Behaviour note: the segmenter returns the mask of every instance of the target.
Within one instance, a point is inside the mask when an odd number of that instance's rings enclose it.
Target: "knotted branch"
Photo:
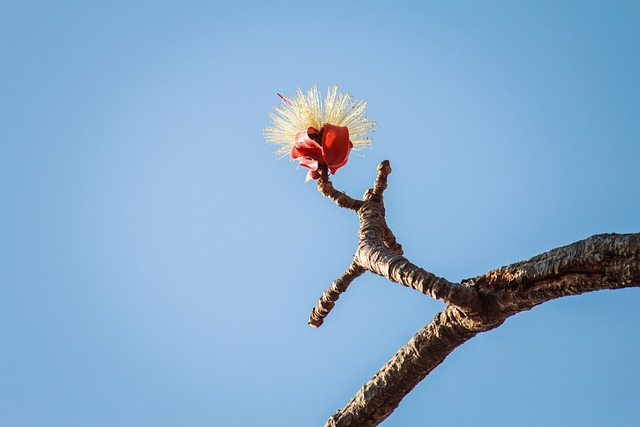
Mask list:
[[[319,327],[335,305],[340,296],[356,278],[363,274],[366,270],[356,262],[352,262],[346,272],[332,283],[330,287],[325,291],[312,311],[308,323],[313,327]],[[346,194],[335,189],[329,178],[327,166],[319,168],[321,176],[318,182],[318,191],[326,197],[333,201],[339,206],[345,208],[358,212],[364,204],[363,200],[354,199]],[[371,198],[371,196],[376,195],[381,203],[382,194],[387,185],[386,181],[388,175],[391,171],[388,161],[383,161],[378,168],[378,175],[374,183],[374,187],[365,194],[365,199]],[[385,224],[383,241],[386,247],[397,253],[402,254],[402,247],[397,241],[391,229]]]
[[[558,248],[529,259],[496,269],[481,276],[469,280],[468,285],[476,287],[481,294],[492,296],[492,303],[505,312],[512,310],[521,311],[560,297],[579,294],[602,289],[617,289],[629,287],[637,287],[640,280],[640,234],[603,234],[593,236],[567,246]]]
[[[388,160],[385,160],[379,164],[378,169],[378,174],[376,179],[374,183],[374,187],[370,191],[373,195],[381,197],[384,191],[387,187],[387,180],[388,176],[392,171],[390,164]]]
[[[481,303],[477,292],[468,286],[448,281],[416,266],[403,257],[403,249],[386,223],[383,194],[387,186],[387,179],[392,170],[387,159],[378,165],[377,174],[373,187],[366,191],[362,200],[357,200],[335,189],[329,179],[326,166],[320,170],[321,176],[318,182],[318,190],[341,207],[354,210],[360,218],[359,243],[350,269],[326,290],[309,317],[309,325],[316,327],[320,326],[339,298],[353,280],[367,270],[425,294],[449,304],[453,304],[466,311],[477,312]],[[357,276],[352,273],[358,271]]]
[[[387,362],[350,400],[345,407],[329,418],[324,427],[355,426],[376,426],[388,417],[410,391],[443,361],[445,357],[461,344],[475,336],[479,331],[464,323],[464,317],[453,307],[449,306],[422,329]]]
[[[318,186],[318,191],[326,197],[335,202],[340,207],[356,211],[362,206],[362,201],[351,197],[346,194],[335,189],[328,176],[328,170],[326,165],[323,165],[318,168],[321,175],[318,181],[317,188]]]
[[[308,323],[313,327],[317,327],[321,326],[325,318],[334,306],[336,301],[339,299],[341,293],[345,292],[350,283],[365,272],[365,270],[354,262],[352,262],[349,267],[342,276],[335,280],[329,288],[324,293],[312,311]]]
[[[553,250],[528,260],[501,267],[476,278],[464,281],[465,285],[479,293],[483,301],[482,310],[476,313],[464,311],[450,304],[440,313],[408,343],[363,386],[348,403],[328,420],[325,427],[349,427],[376,426],[391,414],[405,396],[458,346],[477,334],[500,326],[508,317],[555,298],[598,290],[640,287],[640,234],[608,234],[594,236],[567,246]]]
[[[416,266],[403,256],[403,249],[386,223],[383,196],[391,169],[388,160],[379,164],[377,177],[372,188],[366,191],[362,200],[355,199],[335,189],[329,180],[327,170],[322,171],[318,184],[319,191],[340,206],[355,211],[360,219],[359,240],[353,260],[346,272],[327,289],[310,316],[309,323],[316,327],[320,326],[340,296],[354,280],[367,270],[445,302],[448,306],[419,332],[341,409],[327,421],[326,427],[376,426],[390,415],[406,395],[457,347],[477,334],[498,327],[510,316],[556,298],[597,290],[640,287],[640,234],[616,235],[600,235],[542,254],[531,259],[499,268],[478,277],[454,283]]]

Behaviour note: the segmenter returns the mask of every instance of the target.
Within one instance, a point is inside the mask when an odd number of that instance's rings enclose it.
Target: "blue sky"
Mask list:
[[[357,197],[372,183],[378,161],[389,158],[394,169],[386,196],[388,221],[412,262],[456,282],[601,232],[638,232],[640,213],[640,3],[634,1],[342,2],[68,1],[52,2],[3,0],[0,9],[0,426],[318,426],[342,406],[411,336],[443,308],[442,303],[368,274],[356,281],[320,330],[310,329],[306,317],[322,292],[348,265],[356,245],[357,219],[320,196],[302,171],[285,159],[277,161],[261,134],[279,92],[289,96],[316,83],[323,92],[330,83],[369,101],[368,115],[377,122],[373,149],[353,158],[334,177],[335,186]],[[639,289],[597,293],[555,301],[509,319],[500,329],[480,335],[461,347],[409,395],[383,426],[464,425],[493,426],[640,425],[640,338],[636,326]]]

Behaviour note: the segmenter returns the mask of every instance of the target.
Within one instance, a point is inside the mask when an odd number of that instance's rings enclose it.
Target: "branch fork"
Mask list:
[[[312,311],[308,323],[314,327],[320,327],[341,295],[356,278],[369,271],[443,301],[448,304],[453,304],[466,311],[477,312],[481,303],[479,296],[474,290],[462,284],[450,282],[414,265],[404,257],[402,247],[386,222],[383,195],[387,185],[387,179],[392,170],[389,161],[385,160],[378,165],[377,177],[372,188],[368,189],[361,200],[353,198],[335,189],[328,176],[326,168],[321,170],[321,176],[318,182],[318,190],[326,197],[335,202],[338,206],[354,211],[360,219],[359,242],[353,260],[347,269],[324,293]]]
[[[383,197],[391,167],[387,159],[378,166],[377,177],[372,188],[367,189],[361,201],[335,189],[329,178],[326,167],[319,169],[318,191],[341,207],[354,211],[360,219],[357,249],[348,268],[323,294],[309,317],[309,324],[314,327],[320,327],[340,296],[353,281],[368,271],[445,302],[446,308],[439,313],[387,362],[351,399],[345,406],[328,419],[325,427],[377,426],[392,413],[406,395],[456,348],[479,333],[498,327],[510,316],[556,298],[598,290],[640,287],[640,234],[611,234],[597,235],[561,248],[555,249],[527,260],[496,269],[480,276],[454,283],[414,265],[404,256],[402,248],[386,222]]]

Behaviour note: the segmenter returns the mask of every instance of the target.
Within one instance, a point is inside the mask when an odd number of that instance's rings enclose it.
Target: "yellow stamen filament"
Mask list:
[[[345,126],[349,129],[350,139],[356,151],[372,145],[372,139],[365,135],[372,131],[376,124],[364,114],[368,103],[363,100],[352,100],[352,95],[348,93],[344,94],[339,92],[337,86],[330,87],[323,102],[315,84],[305,95],[298,87],[296,98],[289,98],[279,95],[285,103],[280,107],[274,107],[274,111],[270,115],[272,125],[264,129],[264,136],[268,142],[279,146],[276,154],[283,156],[288,154],[295,143],[295,136],[300,132],[306,131],[310,126],[319,130],[327,123],[337,126]]]

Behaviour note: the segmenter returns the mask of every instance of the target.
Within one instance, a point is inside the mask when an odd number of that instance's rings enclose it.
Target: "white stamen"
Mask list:
[[[352,100],[352,95],[340,93],[336,85],[329,87],[323,103],[320,93],[315,85],[305,94],[298,87],[296,98],[289,98],[278,94],[282,99],[284,103],[281,107],[274,107],[274,111],[270,115],[272,125],[264,129],[265,139],[270,143],[280,146],[276,152],[277,155],[284,156],[288,154],[295,143],[295,138],[298,133],[305,131],[310,127],[320,130],[326,123],[338,126],[346,126],[349,131],[350,139],[356,151],[372,145],[372,139],[365,135],[373,130],[376,123],[370,120],[365,114],[367,102],[363,100]]]

